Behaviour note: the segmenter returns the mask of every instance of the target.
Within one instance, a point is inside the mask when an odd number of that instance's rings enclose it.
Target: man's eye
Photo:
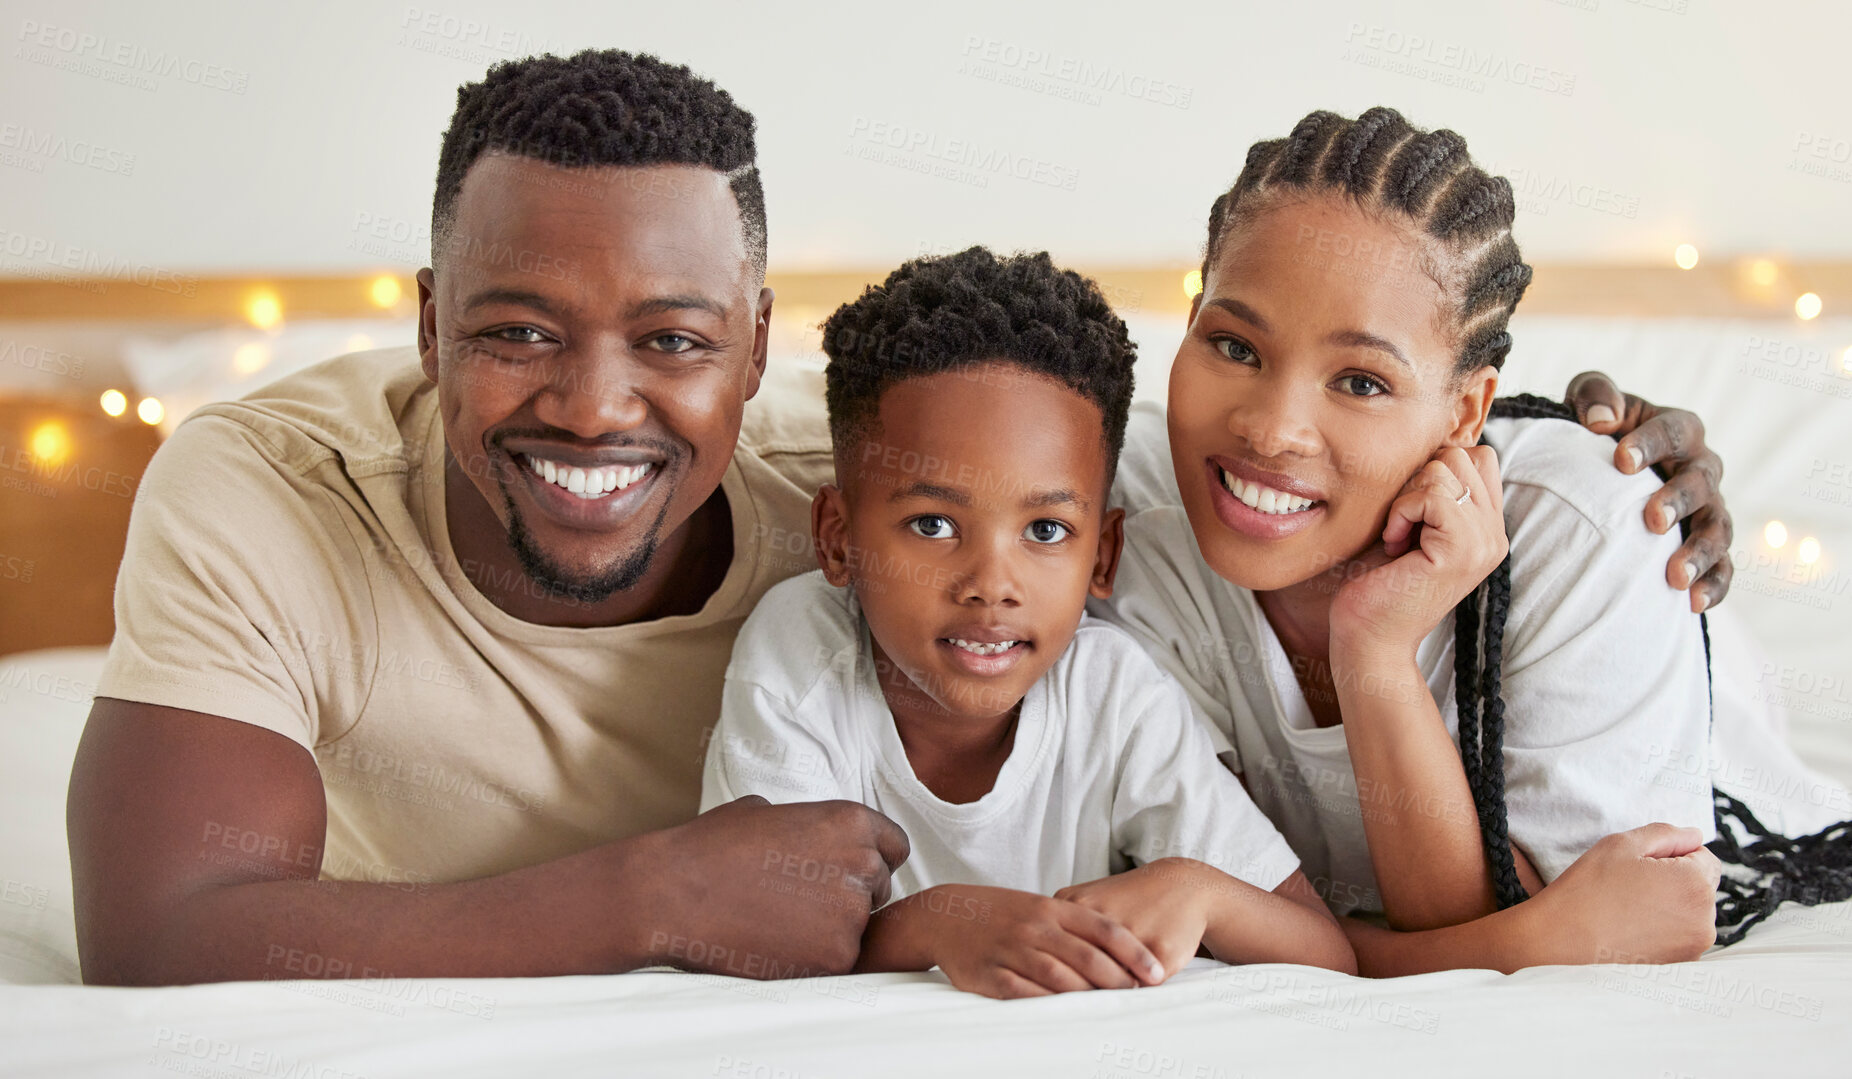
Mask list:
[[[1041,544],[1052,544],[1072,533],[1066,525],[1054,520],[1043,519],[1032,522],[1025,530],[1024,536],[1033,542]]]
[[[1228,358],[1238,363],[1250,365],[1258,360],[1257,355],[1251,346],[1237,338],[1226,337],[1216,339],[1213,343],[1218,350]]]
[[[683,353],[697,347],[698,342],[691,338],[680,334],[662,334],[651,339],[651,343],[659,351],[671,354]]]
[[[1344,393],[1361,397],[1372,397],[1387,393],[1387,387],[1378,380],[1368,375],[1351,374],[1340,377],[1337,384]]]
[[[494,330],[485,335],[494,339],[511,343],[528,344],[537,344],[546,340],[546,335],[532,326],[510,326]]]
[[[929,539],[949,538],[953,534],[952,523],[945,516],[928,514],[913,519],[908,524],[916,534]]]

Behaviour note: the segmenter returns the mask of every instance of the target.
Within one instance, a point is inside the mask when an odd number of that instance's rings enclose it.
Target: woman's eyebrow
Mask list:
[[[1412,372],[1413,365],[1393,342],[1381,337],[1364,331],[1354,330],[1333,332],[1327,339],[1329,343],[1346,347],[1360,347],[1378,350],[1392,357]]]
[[[1219,297],[1208,301],[1209,305],[1224,309],[1234,316],[1247,322],[1261,332],[1270,332],[1270,328],[1266,321],[1253,308],[1238,300],[1223,297]]]

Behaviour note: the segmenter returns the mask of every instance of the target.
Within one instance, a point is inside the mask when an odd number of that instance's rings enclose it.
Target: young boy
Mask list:
[[[838,483],[819,490],[811,515],[820,569],[769,590],[739,632],[706,765],[702,809],[751,794],[782,802],[847,798],[883,811],[909,834],[912,855],[894,874],[895,901],[870,920],[858,970],[942,970],[960,988],[1000,997],[1158,983],[1205,947],[1225,962],[1297,962],[1355,971],[1349,942],[1299,871],[1297,858],[1227,769],[1181,688],[1123,632],[1082,613],[1088,596],[1109,596],[1121,547],[1123,512],[1105,506],[1132,399],[1133,345],[1094,284],[1040,255],[1000,259],[978,247],[953,256],[909,261],[826,323],[827,392]],[[763,886],[796,889],[835,867],[771,865]]]

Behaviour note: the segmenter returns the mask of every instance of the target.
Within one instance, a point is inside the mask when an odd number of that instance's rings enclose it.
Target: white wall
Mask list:
[[[438,142],[460,83],[478,78],[491,61],[526,52],[608,45],[657,52],[711,76],[759,116],[776,267],[880,266],[923,250],[972,243],[1041,248],[1083,265],[1185,262],[1195,257],[1208,202],[1234,175],[1251,140],[1284,134],[1305,110],[1395,104],[1419,124],[1459,129],[1482,160],[1514,176],[1525,208],[1519,236],[1533,259],[1663,260],[1683,240],[1707,252],[1852,257],[1852,98],[1843,81],[1852,14],[1838,3],[1738,3],[1719,0],[1453,0],[1426,4],[1219,3],[1006,5],[945,0],[916,5],[524,0],[205,2],[175,5],[83,0],[0,2],[0,273],[48,273],[63,259],[135,266],[138,272],[348,271],[421,263]],[[853,155],[889,131],[1030,163],[1054,184],[985,173],[983,187]],[[369,244],[362,219],[387,222],[402,238]],[[1070,73],[1084,66],[1104,72],[1113,85],[1089,90]],[[1002,84],[1026,74],[1038,89]]]

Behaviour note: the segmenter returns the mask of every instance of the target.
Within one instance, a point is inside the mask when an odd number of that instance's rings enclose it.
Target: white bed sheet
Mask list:
[[[1372,982],[1294,966],[1226,967],[1201,959],[1162,987],[998,1003],[958,992],[933,973],[761,983],[675,973],[521,980],[237,984],[173,989],[0,988],[0,1075],[358,1076],[732,1076],[748,1079],[917,1075],[1126,1076],[1141,1079],[1232,1079],[1237,1076],[1479,1075],[1844,1076],[1852,1069],[1852,903],[1831,908],[1787,911],[1745,942],[1687,965],[1535,968],[1509,976],[1474,970]]]

